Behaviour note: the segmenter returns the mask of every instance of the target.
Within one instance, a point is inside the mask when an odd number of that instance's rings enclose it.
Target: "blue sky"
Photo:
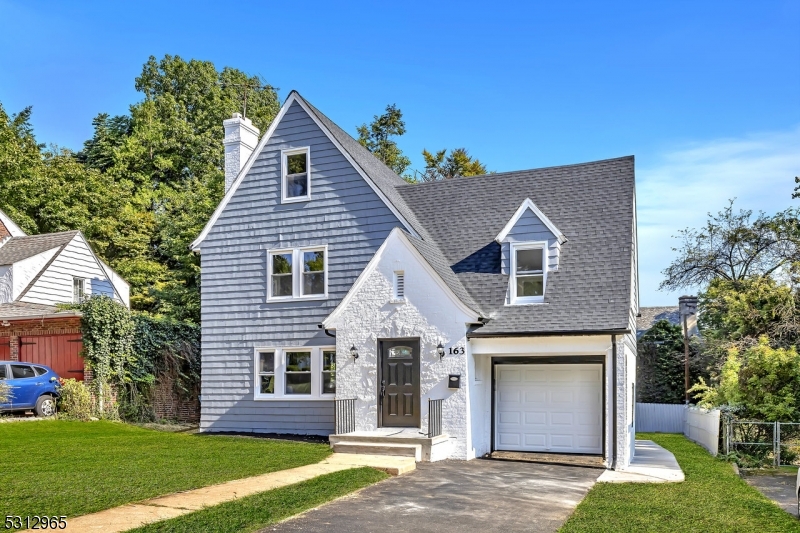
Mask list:
[[[672,258],[673,236],[680,228],[701,226],[707,212],[720,210],[732,196],[740,207],[773,212],[792,206],[793,177],[800,171],[800,1],[735,2],[429,2],[311,2],[31,2],[0,0],[0,103],[12,113],[32,104],[34,125],[38,140],[78,149],[91,134],[91,120],[98,112],[122,113],[139,98],[133,82],[148,56],[170,54],[210,61],[260,75],[280,89],[281,98],[295,88],[349,132],[394,102],[403,110],[408,132],[399,142],[417,168],[423,168],[420,151],[464,146],[496,172],[636,155],[642,305],[673,305],[678,295],[657,291],[661,271]]]

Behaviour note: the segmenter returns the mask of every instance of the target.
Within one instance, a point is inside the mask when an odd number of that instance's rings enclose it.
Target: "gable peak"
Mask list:
[[[533,215],[541,221],[553,234],[557,239],[560,245],[564,243],[568,240],[564,235],[535,204],[530,198],[526,198],[508,222],[496,237],[494,241],[501,243],[508,235],[520,219],[527,211],[531,211]]]

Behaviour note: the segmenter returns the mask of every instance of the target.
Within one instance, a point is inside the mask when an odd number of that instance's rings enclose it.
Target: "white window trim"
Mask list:
[[[510,268],[509,277],[510,305],[540,304],[544,303],[544,296],[547,292],[547,278],[548,268],[547,241],[531,241],[533,242],[510,243]],[[517,250],[529,250],[532,249],[541,249],[543,255],[542,260],[543,292],[542,296],[517,297],[516,291],[517,287],[516,278],[516,266]]]
[[[328,245],[318,245],[296,248],[287,248],[267,250],[267,301],[297,301],[324,300],[328,298],[329,262]],[[324,294],[302,295],[302,259],[303,253],[310,251],[324,251]],[[273,265],[272,256],[277,255],[288,254],[292,254],[292,296],[273,296],[272,291],[272,271]]]
[[[405,285],[406,283],[404,271],[398,270],[399,271],[394,271],[393,276],[392,297],[390,301],[392,303],[402,303],[406,302],[405,291]],[[403,278],[403,296],[398,296],[399,278]]]
[[[87,291],[87,279],[79,276],[73,276],[73,303],[77,304],[82,303],[87,300],[90,295]],[[82,294],[79,298],[75,293],[75,286],[76,282],[81,282],[81,288]]]
[[[254,348],[253,384],[254,400],[259,401],[309,401],[332,400],[336,397],[334,393],[322,394],[322,374],[323,362],[322,355],[323,351],[335,351],[335,346],[306,347],[308,346],[278,347],[261,346]],[[311,395],[285,395],[286,352],[296,352],[311,351]],[[275,361],[274,374],[274,394],[261,394],[260,389],[259,358],[261,352],[274,352]]]
[[[311,200],[311,162],[310,147],[301,147],[301,148],[281,150],[281,204],[286,203],[305,202]],[[307,195],[300,197],[287,197],[287,187],[288,155],[305,154],[307,163],[306,167],[307,181]]]

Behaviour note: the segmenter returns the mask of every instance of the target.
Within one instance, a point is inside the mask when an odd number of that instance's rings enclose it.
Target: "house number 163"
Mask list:
[[[465,353],[465,348],[462,346],[457,346],[455,347],[450,347],[449,350],[449,354],[452,355],[464,355]]]

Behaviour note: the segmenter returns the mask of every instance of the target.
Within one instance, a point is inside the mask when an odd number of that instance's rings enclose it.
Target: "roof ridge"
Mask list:
[[[505,177],[522,173],[551,170],[560,169],[567,169],[595,165],[603,163],[618,162],[635,159],[633,155],[585,162],[573,164],[559,165],[532,168],[509,171],[490,173],[473,176],[459,176],[455,178],[425,182],[409,183],[404,181],[404,185],[423,186],[427,186],[453,182],[467,179],[472,180],[484,178],[492,178]]]

